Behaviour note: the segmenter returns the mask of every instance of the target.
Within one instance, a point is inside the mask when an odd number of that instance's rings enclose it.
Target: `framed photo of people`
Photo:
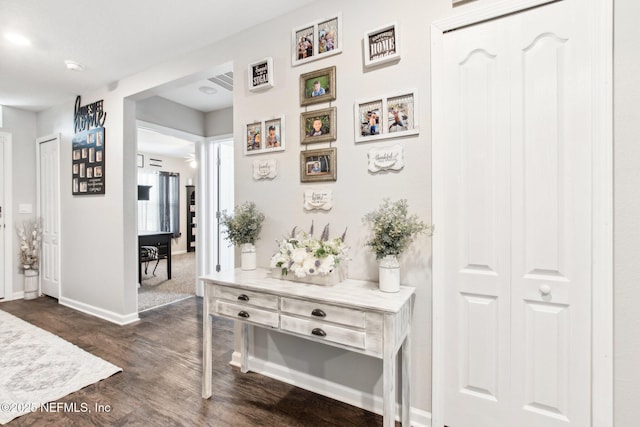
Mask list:
[[[415,90],[412,90],[389,96],[360,101],[356,101],[354,105],[355,137],[355,142],[363,142],[414,135],[419,133],[417,95]]]
[[[400,60],[400,47],[397,22],[378,28],[364,34],[364,61],[365,67],[371,67],[388,62]]]
[[[300,152],[300,178],[301,182],[337,181],[337,148],[327,148],[329,149],[307,150]]]
[[[304,106],[324,102],[328,102],[336,100],[336,66],[329,67],[300,75],[300,105]]]
[[[304,144],[314,143],[335,141],[337,136],[337,122],[336,106],[324,109],[311,111],[301,113],[300,120],[300,130],[301,136],[300,141]]]
[[[75,134],[72,139],[72,195],[79,195],[105,194],[105,127],[98,127],[93,129],[88,130]]]
[[[292,65],[295,66],[326,57],[342,52],[342,15],[339,13],[336,15],[321,19],[296,28],[292,30]]]
[[[274,86],[273,77],[273,61],[271,57],[268,57],[248,65],[248,89],[251,91],[261,91],[270,88]]]
[[[272,152],[281,151],[285,150],[285,115],[255,122],[246,125],[245,141],[244,148],[244,154],[248,155]]]

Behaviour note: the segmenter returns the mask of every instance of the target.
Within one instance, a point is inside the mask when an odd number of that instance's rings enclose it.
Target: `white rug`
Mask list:
[[[82,388],[106,378],[120,371],[119,367],[91,354],[53,334],[0,310],[0,423],[4,424],[21,415],[38,409],[41,404],[54,401]]]

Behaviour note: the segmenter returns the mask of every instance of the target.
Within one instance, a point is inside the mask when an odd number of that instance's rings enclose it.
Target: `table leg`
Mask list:
[[[411,349],[410,334],[407,334],[401,348],[402,360],[402,374],[401,378],[402,384],[402,426],[410,427],[410,419],[411,401],[410,397],[411,387]]]
[[[172,259],[171,250],[171,236],[169,236],[168,244],[167,263],[167,270],[168,280],[170,280],[172,276],[171,271],[171,257]]]
[[[246,374],[249,370],[248,364],[249,354],[248,355],[249,348],[249,325],[243,322],[241,326],[241,349],[240,347],[241,355],[241,372]]]
[[[202,387],[202,397],[206,399],[210,398],[212,395],[212,318],[210,312],[208,293],[209,293],[209,286],[205,285],[203,303],[203,346]]]
[[[391,427],[395,426],[396,385],[397,375],[396,363],[397,355],[393,348],[393,344],[390,342],[384,344],[383,359],[383,427]],[[385,316],[385,337],[392,337],[393,320],[392,316]]]

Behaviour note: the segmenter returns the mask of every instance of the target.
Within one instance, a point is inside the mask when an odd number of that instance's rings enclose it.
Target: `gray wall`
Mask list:
[[[231,134],[233,131],[233,107],[228,108],[211,112],[205,115],[205,137],[211,137]]]
[[[136,102],[136,115],[137,119],[166,127],[183,131],[196,135],[203,136],[205,131],[205,117],[202,112],[189,108],[158,96],[152,97]]]
[[[12,211],[14,224],[7,224],[6,234],[13,233],[14,247],[11,256],[12,263],[5,266],[13,269],[13,289],[14,293],[23,291],[23,280],[22,271],[19,267],[19,244],[15,231],[15,227],[25,221],[36,218],[36,113],[24,111],[19,109],[5,106],[3,110],[3,126],[0,131],[10,133],[12,137],[12,158],[6,160],[12,162]],[[33,214],[18,214],[18,204],[32,204]],[[12,295],[6,295],[8,299]]]

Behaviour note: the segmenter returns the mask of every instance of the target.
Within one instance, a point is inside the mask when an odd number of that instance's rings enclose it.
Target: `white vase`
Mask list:
[[[241,251],[241,270],[256,270],[256,249],[254,244],[250,243],[246,243],[240,245]]]
[[[24,299],[28,300],[37,298],[38,294],[38,278],[39,274],[38,270],[28,269],[24,269]]]
[[[383,292],[399,292],[400,288],[400,268],[397,256],[393,255],[387,255],[379,261],[379,289]]]

